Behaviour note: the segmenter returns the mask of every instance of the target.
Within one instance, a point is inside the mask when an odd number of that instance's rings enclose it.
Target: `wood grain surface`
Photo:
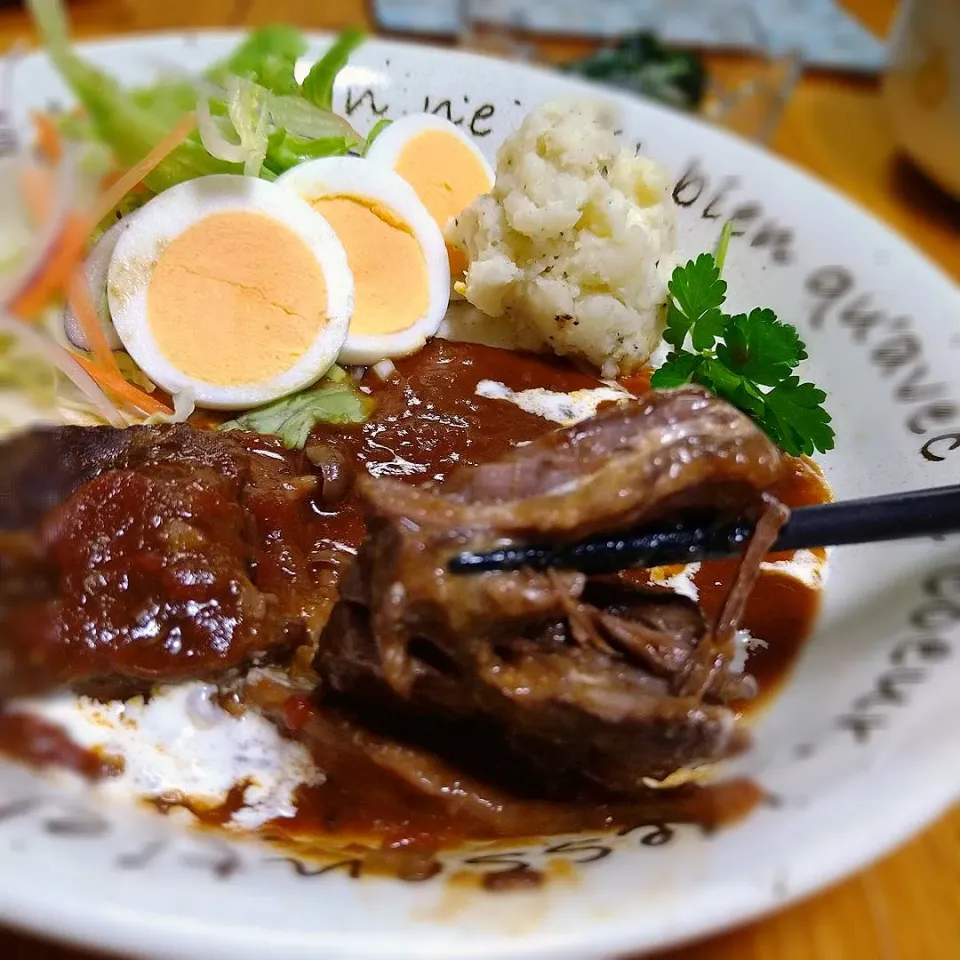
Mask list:
[[[754,925],[662,956],[657,960],[960,960],[960,809],[956,809],[908,845],[857,876],[801,904]],[[772,144],[774,150],[842,190],[912,241],[960,281],[960,204],[937,190],[901,158],[887,126],[875,81],[827,73],[807,75],[791,100]],[[354,22],[371,26],[369,10],[363,0],[75,0],[70,6],[77,35],[87,37],[170,27],[240,25],[286,20],[311,28],[334,29]],[[94,955],[0,930],[0,960],[97,960]],[[885,35],[895,12],[895,0],[846,0],[845,6],[878,35]],[[21,8],[0,11],[0,52],[17,40],[32,41],[31,28]],[[749,61],[733,56],[713,56],[710,68],[727,81],[749,70]],[[576,43],[546,45],[545,57],[556,60],[577,51]]]

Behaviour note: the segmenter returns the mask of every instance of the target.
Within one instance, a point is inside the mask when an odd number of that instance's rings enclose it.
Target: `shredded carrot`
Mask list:
[[[63,143],[61,135],[50,115],[36,110],[30,115],[36,132],[36,143],[38,148],[48,162],[53,164],[59,163],[63,153]]]
[[[101,178],[100,187],[102,191],[110,190],[127,173],[123,169],[116,171],[111,171],[107,173]],[[150,192],[144,184],[140,183],[131,188],[130,193],[139,193]]]
[[[112,375],[122,379],[122,375],[104,332],[102,321],[95,307],[83,269],[79,265],[69,278],[67,287],[68,301],[78,322],[85,335],[87,342],[97,364]]]
[[[35,320],[51,300],[66,288],[70,275],[84,256],[91,229],[89,219],[74,213],[67,217],[49,256],[42,264],[23,290],[16,296],[10,306],[10,310],[14,315],[27,320]]]
[[[80,355],[75,355],[75,359],[100,386],[105,390],[147,414],[172,414],[174,410],[145,393],[119,376],[103,368],[89,359]]]
[[[10,305],[11,312],[22,319],[34,321],[56,295],[66,292],[75,315],[88,340],[95,359],[75,355],[76,361],[104,390],[146,414],[173,414],[173,409],[128,382],[123,378],[109,345],[87,285],[82,265],[88,242],[94,227],[113,210],[128,193],[140,186],[144,178],[184,140],[195,127],[196,118],[191,114],[182,119],[147,155],[109,186],[86,214],[75,212],[68,214],[48,256]],[[38,168],[27,168],[22,176],[21,187],[32,216],[41,223],[49,216],[53,185],[49,172]],[[40,147],[52,164],[62,157],[62,142],[50,118],[39,114],[34,117]]]
[[[55,189],[53,170],[48,167],[30,163],[24,163],[19,170],[19,184],[27,210],[35,225],[41,225],[47,222],[51,216],[52,200]]]
[[[74,268],[84,255],[87,242],[94,227],[173,150],[189,135],[196,123],[194,115],[190,114],[183,118],[144,158],[128,171],[101,196],[87,216],[75,213],[68,216],[60,236],[54,245],[51,255],[12,303],[11,310],[23,319],[34,319],[52,298],[65,289]]]
[[[185,140],[196,126],[196,117],[191,113],[181,119],[163,139],[140,161],[132,167],[122,176],[99,198],[92,212],[92,222],[96,224],[109,214],[132,189],[138,185],[175,149]]]

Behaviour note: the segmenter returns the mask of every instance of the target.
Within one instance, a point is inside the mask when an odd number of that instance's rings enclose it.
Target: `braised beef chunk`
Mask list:
[[[663,821],[699,823],[709,828],[739,817],[757,805],[759,790],[744,780],[729,781],[704,788],[691,784],[669,790],[649,788],[626,798],[565,796],[552,789],[557,783],[556,774],[544,777],[540,771],[526,770],[504,785],[503,754],[496,743],[487,743],[489,728],[470,730],[459,724],[425,722],[426,742],[421,742],[396,716],[378,715],[389,732],[355,721],[349,714],[313,703],[272,678],[262,677],[248,685],[246,699],[310,749],[325,772],[323,782],[313,789],[326,832],[346,831],[369,835],[371,822],[376,824],[375,832],[392,839],[391,847],[398,854],[427,842],[434,850],[452,838],[484,839],[559,834]],[[477,753],[486,753],[487,764],[480,777],[464,770],[474,767]]]
[[[748,743],[727,703],[752,694],[752,680],[731,670],[737,618],[760,562],[787,511],[764,493],[782,474],[781,456],[772,443],[741,413],[696,387],[649,396],[523,446],[494,462],[455,472],[441,488],[416,488],[387,479],[360,481],[369,535],[343,585],[342,596],[322,636],[315,664],[325,693],[371,723],[384,713],[485,726],[506,764],[534,771],[543,779],[578,781],[619,795],[642,793],[646,777],[661,778],[679,768],[729,757]],[[687,509],[762,515],[757,535],[717,624],[706,624],[697,607],[683,598],[573,573],[522,571],[461,576],[447,572],[447,563],[457,552],[513,543],[567,540],[598,532],[619,530]]]
[[[250,434],[216,434],[180,425],[126,429],[67,427],[30,433],[4,444],[0,456],[0,699],[66,685],[85,691],[114,694],[147,688],[154,682],[217,676],[251,661],[283,656],[318,630],[334,599],[313,580],[307,554],[298,543],[297,531],[320,482],[300,455],[291,455],[277,442]]]

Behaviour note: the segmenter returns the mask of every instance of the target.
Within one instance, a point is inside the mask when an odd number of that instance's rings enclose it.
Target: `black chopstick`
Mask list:
[[[449,570],[458,573],[476,573],[489,571],[565,569],[594,574],[614,573],[620,570],[696,562],[738,555],[753,532],[753,522],[742,519],[722,524],[684,521],[636,529],[616,536],[603,535],[565,544],[534,544],[507,547],[484,553],[461,553],[450,561]],[[960,531],[960,485],[798,508],[793,511],[770,552],[916,538]]]

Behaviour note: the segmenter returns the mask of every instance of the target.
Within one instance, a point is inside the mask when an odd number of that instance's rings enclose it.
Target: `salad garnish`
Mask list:
[[[67,113],[35,113],[32,117],[36,138],[34,150],[6,160],[19,190],[4,201],[11,252],[4,256],[5,284],[0,293],[0,330],[30,351],[59,371],[78,388],[96,417],[117,426],[148,418],[178,418],[193,406],[187,398],[154,396],[158,392],[126,354],[112,352],[97,307],[84,280],[83,261],[91,243],[111,224],[177,183],[216,173],[243,173],[269,180],[306,159],[339,155],[365,147],[363,138],[331,108],[335,78],[364,36],[357,30],[346,31],[309,72],[302,85],[296,80],[296,65],[309,48],[302,31],[286,26],[269,26],[253,31],[232,54],[197,77],[166,77],[149,86],[129,89],[79,56],[70,44],[62,0],[27,0],[51,60],[79,103]],[[89,346],[89,353],[69,349],[54,331],[64,302],[68,302]],[[37,382],[36,396],[49,397],[50,378],[37,379],[35,365],[27,365],[18,378]]]
[[[667,328],[663,338],[672,348],[664,364],[653,373],[650,385],[656,389],[674,388],[690,382],[700,384],[748,414],[785,452],[797,456],[833,450],[835,436],[830,417],[823,405],[827,394],[810,382],[803,382],[792,372],[809,355],[794,326],[779,320],[770,308],[755,308],[748,314],[731,315],[722,311],[728,287],[721,274],[733,226],[729,222],[723,229],[716,255],[705,253],[675,269],[668,286]]]

